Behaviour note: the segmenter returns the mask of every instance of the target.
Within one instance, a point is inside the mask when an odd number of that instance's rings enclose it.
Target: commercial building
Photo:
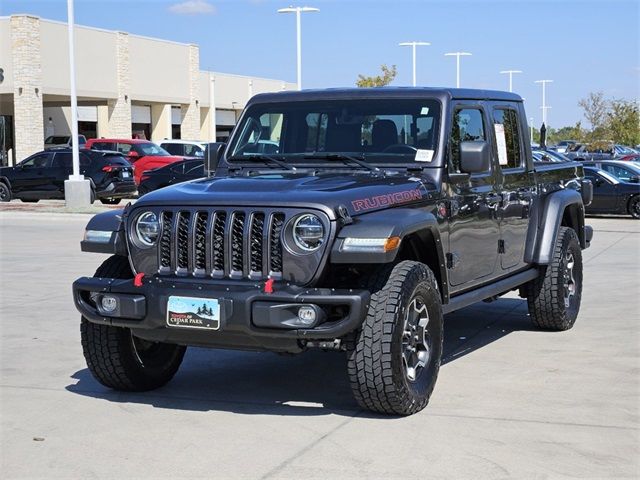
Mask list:
[[[239,113],[252,95],[263,92],[296,89],[295,84],[277,80],[241,76],[200,70],[199,46],[76,25],[75,39],[76,77],[80,133],[88,137],[147,138],[153,140],[176,138],[211,141],[225,138],[234,126]],[[0,16],[0,163],[10,165],[42,149],[47,135],[70,135],[70,99],[67,24],[27,15]]]

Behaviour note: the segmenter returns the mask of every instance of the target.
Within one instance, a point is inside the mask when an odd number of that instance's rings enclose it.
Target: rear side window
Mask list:
[[[453,122],[450,143],[450,159],[449,168],[451,173],[461,173],[460,166],[460,143],[468,141],[486,141],[486,135],[482,111],[478,108],[462,108],[455,111]]]
[[[183,146],[180,144],[166,143],[164,143],[160,146],[164,149],[169,153],[173,155],[183,155]]]
[[[106,163],[110,165],[127,166],[131,165],[129,161],[124,157],[121,155],[105,155],[102,157],[105,162]]]
[[[72,157],[72,153],[56,153],[52,162],[52,167],[65,168],[72,168],[73,164]]]
[[[524,166],[524,159],[521,148],[520,139],[520,129],[517,111],[510,109],[499,108],[493,110],[494,127],[496,139],[496,145],[499,162],[502,168],[506,169],[511,168],[518,168]]]

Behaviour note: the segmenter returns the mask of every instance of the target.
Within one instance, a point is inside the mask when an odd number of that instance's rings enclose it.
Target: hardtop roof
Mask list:
[[[379,99],[400,99],[431,98],[443,100],[461,99],[509,101],[522,102],[522,98],[518,94],[502,91],[476,89],[421,87],[374,87],[370,88],[340,88],[312,89],[297,91],[286,91],[260,94],[253,96],[249,103],[275,103],[293,101],[339,100],[374,98]]]

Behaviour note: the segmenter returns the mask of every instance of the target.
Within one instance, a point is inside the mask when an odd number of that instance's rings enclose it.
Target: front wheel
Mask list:
[[[371,302],[365,319],[356,339],[355,346],[348,354],[348,371],[352,390],[357,401],[362,407],[379,413],[408,415],[421,411],[427,404],[436,382],[441,360],[443,344],[443,318],[440,295],[434,275],[426,265],[413,261],[402,261],[381,279],[380,285],[372,289]]]
[[[171,344],[147,341],[136,337],[131,329],[106,325],[94,324],[82,317],[81,324],[81,332],[82,346],[87,365],[94,378],[107,387],[122,391],[145,391],[159,388],[171,380],[177,371],[182,361],[187,347]],[[127,279],[133,277],[126,256],[111,256],[95,272],[95,277]]]
[[[0,202],[9,202],[11,199],[11,191],[9,187],[3,182],[0,182]]]
[[[636,195],[629,200],[628,209],[629,214],[635,219],[640,219],[640,195]]]
[[[539,277],[525,285],[529,313],[532,321],[535,326],[542,329],[562,331],[570,329],[574,325],[579,311],[581,300],[583,274],[582,253],[576,232],[572,229],[567,227],[560,227],[550,264],[541,268]]]

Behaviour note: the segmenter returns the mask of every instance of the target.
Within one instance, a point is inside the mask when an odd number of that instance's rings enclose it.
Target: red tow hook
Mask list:
[[[269,279],[265,282],[264,287],[264,293],[270,294],[273,293],[274,289],[273,288],[274,283],[274,279]]]
[[[135,287],[141,287],[143,286],[143,282],[142,281],[145,275],[144,273],[137,273],[134,278],[134,282],[133,282]]]

